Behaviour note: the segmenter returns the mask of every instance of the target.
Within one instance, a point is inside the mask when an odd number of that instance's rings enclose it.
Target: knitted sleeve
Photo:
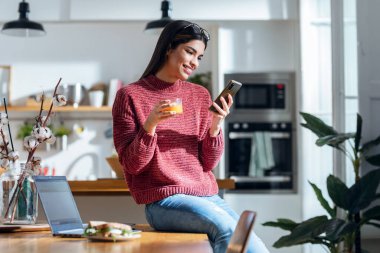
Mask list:
[[[206,134],[205,138],[201,141],[201,145],[200,158],[203,165],[204,171],[210,171],[218,165],[216,164],[218,164],[224,149],[224,144],[222,131],[221,130],[217,137],[211,137],[209,133]]]
[[[143,128],[138,126],[136,116],[132,106],[132,102],[125,89],[120,89],[117,94],[114,102],[112,111],[113,121],[113,134],[114,144],[119,157],[119,162],[123,165],[125,172],[134,175],[140,174],[151,160],[154,154],[157,141],[157,137],[149,135]]]
[[[212,105],[212,101],[209,93],[206,90],[203,100],[201,104],[203,104],[201,111],[201,115],[200,119],[201,119],[200,125],[201,135],[201,140],[199,144],[199,148],[200,160],[203,166],[203,170],[206,172],[211,170],[216,167],[220,160],[222,154],[224,150],[224,143],[222,131],[220,131],[219,135],[215,137],[211,137],[209,133],[211,122],[211,116],[212,118],[211,112],[207,109]]]

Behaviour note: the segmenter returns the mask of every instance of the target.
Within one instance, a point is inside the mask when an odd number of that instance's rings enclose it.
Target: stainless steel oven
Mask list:
[[[229,122],[228,127],[228,177],[235,179],[237,189],[254,189],[258,190],[289,189],[293,189],[292,146],[292,124],[288,122],[259,123],[251,122]]]
[[[266,190],[295,191],[296,180],[295,137],[295,88],[294,73],[272,73],[237,73],[225,75],[225,81],[232,79],[240,82],[244,85],[235,97],[232,111],[226,121],[226,157],[225,161],[226,177],[235,179],[236,189],[244,191],[251,190],[268,191]]]

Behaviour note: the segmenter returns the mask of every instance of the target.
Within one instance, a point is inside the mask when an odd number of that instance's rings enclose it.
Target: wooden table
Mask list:
[[[149,253],[213,253],[206,234],[176,233],[169,233],[150,231],[143,231],[141,238],[123,242],[98,242],[90,241],[85,238],[67,238],[53,237],[49,231],[42,232],[1,233],[0,234],[0,252],[9,253],[20,253],[24,252],[31,253],[85,253]]]
[[[69,181],[70,188],[74,195],[130,195],[130,192],[126,183],[123,179],[100,179],[93,181]],[[220,190],[226,190],[235,188],[235,181],[231,179],[216,179]]]

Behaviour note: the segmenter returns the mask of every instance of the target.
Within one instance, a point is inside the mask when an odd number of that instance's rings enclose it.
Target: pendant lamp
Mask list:
[[[161,4],[162,18],[157,20],[151,21],[146,25],[145,32],[151,34],[159,34],[167,24],[173,21],[174,20],[170,18],[169,11],[170,13],[172,9],[171,6],[171,2],[166,0],[163,0]]]
[[[19,19],[5,23],[1,31],[4,34],[13,36],[26,37],[44,36],[46,33],[42,25],[39,23],[28,20],[29,4],[23,0],[19,5]]]

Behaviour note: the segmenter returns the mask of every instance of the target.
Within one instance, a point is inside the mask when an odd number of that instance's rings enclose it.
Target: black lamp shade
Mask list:
[[[166,25],[173,21],[174,20],[170,18],[169,13],[171,10],[171,5],[170,1],[168,1],[164,0],[163,2],[162,0],[161,7],[162,15],[161,19],[151,21],[146,25],[145,32],[148,33],[155,34],[159,34],[163,29]]]
[[[4,34],[13,36],[26,37],[44,36],[46,33],[42,25],[39,23],[31,21],[28,19],[27,14],[29,11],[29,4],[25,2],[21,2],[19,5],[19,10],[20,16],[18,20],[12,21],[5,23],[1,31]]]
[[[46,33],[42,25],[38,23],[32,21],[26,20],[15,20],[17,21],[12,21],[5,23],[2,29],[2,33],[7,35],[23,37],[29,37],[42,36],[46,34]]]

